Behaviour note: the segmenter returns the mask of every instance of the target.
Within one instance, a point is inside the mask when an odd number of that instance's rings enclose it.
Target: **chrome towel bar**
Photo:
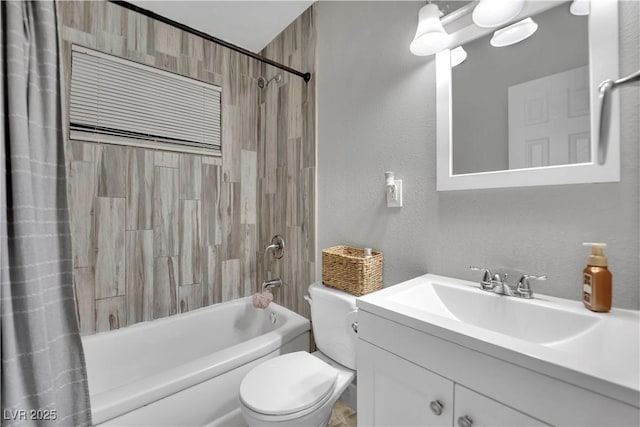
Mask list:
[[[621,86],[632,83],[640,82],[640,69],[638,71],[620,79],[614,81],[609,79],[604,81],[599,85],[600,113],[598,140],[598,164],[603,165],[606,161],[608,146],[611,109],[611,95],[614,90]]]

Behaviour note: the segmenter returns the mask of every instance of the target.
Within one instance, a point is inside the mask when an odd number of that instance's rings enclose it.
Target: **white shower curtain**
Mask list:
[[[63,144],[60,75],[56,4],[52,1],[0,1],[0,35],[1,57],[0,86],[0,233],[1,383],[2,425],[91,425],[91,416],[84,358],[78,328],[72,279],[71,244]]]

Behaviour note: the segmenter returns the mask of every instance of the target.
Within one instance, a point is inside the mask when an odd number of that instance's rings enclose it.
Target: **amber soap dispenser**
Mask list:
[[[607,312],[611,309],[612,295],[612,275],[608,268],[608,261],[606,255],[605,257],[602,249],[606,247],[606,243],[590,243],[586,242],[582,245],[592,247],[591,252],[588,258],[587,266],[583,271],[583,302],[586,307],[592,311],[597,312]]]

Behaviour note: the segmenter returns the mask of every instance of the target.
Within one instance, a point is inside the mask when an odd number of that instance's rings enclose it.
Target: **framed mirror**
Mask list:
[[[442,19],[451,37],[449,48],[436,54],[437,114],[437,191],[604,182],[620,181],[619,118],[618,101],[614,98],[607,160],[603,165],[597,162],[599,114],[598,85],[605,79],[618,77],[618,9],[616,0],[590,1],[591,9],[589,16],[576,16],[569,12],[571,1],[528,1],[522,11],[512,22],[532,18],[538,26],[536,32],[527,39],[506,47],[494,47],[491,43],[494,32],[500,28],[485,29],[473,25],[470,14],[476,2]],[[466,52],[466,60],[452,67],[452,50],[461,45]]]

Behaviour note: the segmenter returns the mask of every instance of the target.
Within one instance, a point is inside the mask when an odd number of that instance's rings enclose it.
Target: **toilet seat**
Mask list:
[[[252,369],[244,378],[240,386],[240,399],[243,405],[254,413],[269,417],[286,418],[301,416],[314,410],[326,402],[331,396],[335,388],[338,375],[337,369],[309,353],[301,351],[287,354],[268,360]]]

